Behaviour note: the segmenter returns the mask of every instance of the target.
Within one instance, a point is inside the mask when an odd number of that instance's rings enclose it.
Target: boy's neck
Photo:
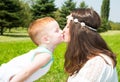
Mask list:
[[[38,46],[42,46],[46,48],[52,52],[54,51],[55,46],[53,46],[46,44],[41,44]]]

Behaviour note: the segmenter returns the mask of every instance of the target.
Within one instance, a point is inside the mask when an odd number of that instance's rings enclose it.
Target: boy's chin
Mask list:
[[[64,40],[61,41],[55,44],[57,45],[65,41],[62,41]]]

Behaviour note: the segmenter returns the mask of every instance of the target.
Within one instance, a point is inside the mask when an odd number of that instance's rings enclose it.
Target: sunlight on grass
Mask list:
[[[105,32],[101,33],[101,35],[110,35],[108,36],[113,35],[118,34],[116,35],[120,34],[120,31],[116,30],[112,31],[114,30],[112,30]]]
[[[13,41],[19,41],[26,40],[30,40],[30,38],[28,37],[21,37],[17,36],[13,37],[9,36],[0,36],[0,42],[6,42],[10,41],[8,42]]]
[[[26,40],[30,40],[29,35],[28,37],[27,29],[23,29],[21,26],[21,28],[17,28],[17,29],[14,28],[9,32],[7,29],[3,36],[0,36],[0,42],[7,42],[10,41],[8,42],[13,41],[19,41]]]

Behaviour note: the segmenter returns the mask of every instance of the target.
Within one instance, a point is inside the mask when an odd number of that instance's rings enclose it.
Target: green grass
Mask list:
[[[26,33],[5,33],[5,36],[0,36],[0,64],[7,62],[13,58],[14,57],[25,53],[32,49],[34,49],[36,47],[32,42]],[[63,69],[64,61],[64,55],[66,47],[67,46],[63,43],[61,43],[61,44],[57,46],[54,52],[54,61],[50,70],[48,73],[38,80],[34,82],[66,82],[67,75],[64,72],[64,67]],[[114,52],[117,54],[117,61],[118,59],[117,65],[118,77],[119,75],[120,76],[120,39],[119,36],[120,38],[120,31],[107,31],[109,32],[101,33],[102,36],[108,44],[113,51]],[[120,82],[120,77],[119,80]]]
[[[120,31],[109,31],[105,33],[100,34],[102,35],[102,36],[105,40],[111,49],[117,56],[117,69],[118,73],[119,81],[120,82]]]

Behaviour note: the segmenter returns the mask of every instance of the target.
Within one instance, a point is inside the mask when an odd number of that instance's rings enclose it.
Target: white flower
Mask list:
[[[78,19],[75,18],[74,21],[75,23],[79,22]]]
[[[86,23],[82,22],[80,23],[83,28],[85,25],[85,24]]]

